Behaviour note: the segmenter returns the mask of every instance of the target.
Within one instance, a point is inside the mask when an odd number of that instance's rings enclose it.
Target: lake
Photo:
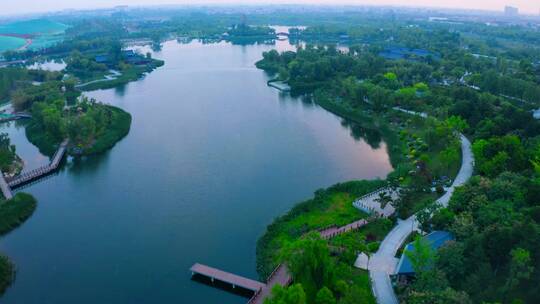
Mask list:
[[[385,177],[392,169],[384,142],[369,144],[360,137],[361,130],[306,100],[289,97],[266,85],[269,76],[253,66],[272,45],[232,45],[228,43],[206,44],[195,42],[183,45],[171,40],[152,56],[165,60],[166,64],[141,80],[120,88],[86,93],[91,97],[123,108],[134,116],[130,134],[104,155],[76,160],[70,159],[58,174],[23,189],[38,198],[38,209],[25,224],[0,240],[0,252],[8,255],[17,265],[17,279],[1,300],[4,304],[141,303],[245,303],[247,299],[191,281],[188,269],[193,263],[198,262],[256,279],[255,248],[257,239],[274,217],[281,215],[298,202],[310,198],[314,191],[341,181]],[[19,124],[2,124],[2,132],[8,132],[29,169],[48,161],[24,138],[24,130]],[[281,40],[277,46],[281,50],[294,48]]]

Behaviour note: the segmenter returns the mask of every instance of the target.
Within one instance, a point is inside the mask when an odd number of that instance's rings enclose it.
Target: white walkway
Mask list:
[[[367,213],[374,213],[381,217],[389,217],[395,212],[395,208],[393,207],[391,203],[387,203],[384,208],[381,208],[381,204],[377,201],[380,196],[380,193],[386,193],[392,200],[396,200],[398,197],[398,191],[393,190],[389,187],[384,187],[361,197],[354,201],[353,204],[354,207],[363,211]]]
[[[369,261],[369,268],[372,285],[372,289],[378,304],[397,304],[398,302],[391,283],[390,276],[395,273],[398,259],[395,256],[398,250],[412,231],[418,229],[418,224],[415,214],[407,219],[399,222],[385,238],[378,250]],[[463,185],[472,176],[474,165],[474,160],[471,148],[471,143],[466,137],[461,134],[462,164],[459,172],[452,185],[443,196],[438,199],[436,202],[445,207],[447,206],[450,198],[456,187]],[[420,114],[412,112],[415,116]],[[407,111],[398,108],[399,111]]]

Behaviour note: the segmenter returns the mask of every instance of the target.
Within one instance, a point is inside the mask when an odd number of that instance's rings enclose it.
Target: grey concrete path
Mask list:
[[[415,214],[407,219],[399,222],[385,238],[382,242],[378,251],[370,258],[369,267],[372,289],[378,304],[397,304],[398,302],[391,283],[390,276],[396,272],[397,260],[395,256],[398,250],[412,231],[418,229],[418,223]],[[474,167],[474,159],[470,142],[464,135],[460,134],[461,147],[462,151],[462,162],[461,167],[453,183],[444,195],[436,201],[441,205],[446,207],[456,187],[460,186],[467,182],[472,175]],[[397,110],[424,117],[425,113],[416,113],[398,108],[394,108]]]

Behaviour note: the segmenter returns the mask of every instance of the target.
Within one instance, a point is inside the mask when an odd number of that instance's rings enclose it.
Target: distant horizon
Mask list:
[[[224,1],[216,0],[211,1],[203,0],[192,0],[188,1],[180,0],[159,0],[155,1],[147,0],[97,0],[93,1],[83,0],[52,0],[48,1],[39,7],[32,5],[30,0],[20,0],[15,3],[4,3],[2,12],[0,12],[0,16],[5,17],[49,13],[67,10],[82,10],[105,9],[123,5],[135,7],[170,6],[189,6],[212,5],[219,6],[250,5],[254,6],[275,5],[315,5],[338,6],[342,5],[359,6],[388,7],[417,8],[427,8],[438,9],[503,12],[506,6],[518,7],[520,14],[528,15],[540,15],[540,2],[536,4],[532,4],[525,0],[483,0],[472,2],[464,0],[414,0],[406,2],[394,0],[346,0],[340,1],[318,0],[281,0],[270,2],[267,0],[251,0]]]

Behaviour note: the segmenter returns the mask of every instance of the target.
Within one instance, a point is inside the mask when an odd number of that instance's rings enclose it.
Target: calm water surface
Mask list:
[[[18,272],[15,284],[6,293],[0,302],[33,304],[112,303],[245,303],[246,299],[191,281],[188,269],[196,261],[255,278],[255,243],[274,217],[282,214],[297,202],[307,198],[317,189],[344,180],[383,177],[391,170],[385,144],[370,146],[358,136],[359,131],[348,126],[337,117],[314,105],[285,96],[266,86],[267,75],[253,66],[263,52],[274,45],[235,46],[225,43],[205,45],[196,42],[184,45],[169,41],[154,56],[166,60],[166,65],[139,81],[117,89],[93,92],[89,96],[124,108],[134,116],[131,133],[110,151],[100,156],[76,161],[70,160],[57,175],[23,189],[36,196],[39,202],[36,212],[24,225],[0,240],[0,251],[8,255],[17,265]],[[24,137],[24,129],[13,124],[1,126],[4,132],[9,132],[29,170],[47,161]],[[292,48],[285,42],[279,42],[279,49]]]

